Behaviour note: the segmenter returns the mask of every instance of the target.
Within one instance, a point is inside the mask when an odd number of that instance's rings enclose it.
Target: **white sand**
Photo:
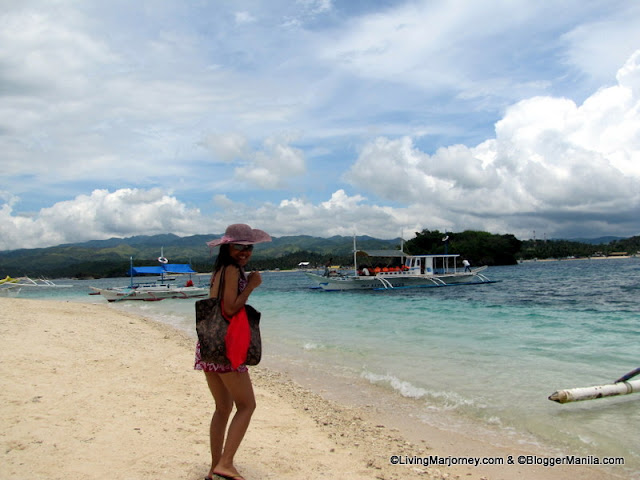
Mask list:
[[[40,478],[67,480],[99,479],[130,480],[155,479],[201,480],[209,470],[208,426],[214,405],[202,373],[193,370],[193,339],[165,325],[117,311],[105,305],[0,298],[0,444],[0,480]],[[251,368],[258,406],[235,462],[247,480],[270,479],[434,479],[588,479],[613,478],[610,471],[606,475],[592,467],[564,466],[551,468],[513,465],[476,467],[428,467],[390,464],[389,457],[394,454],[411,456],[454,455],[506,458],[523,454],[521,450],[498,449],[461,436],[435,430],[420,433],[427,440],[411,444],[402,432],[385,426],[385,420],[362,408],[336,404],[299,386],[280,373],[260,367]]]

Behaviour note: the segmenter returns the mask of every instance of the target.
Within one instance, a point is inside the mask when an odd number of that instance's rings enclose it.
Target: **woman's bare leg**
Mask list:
[[[226,388],[234,402],[237,410],[229,426],[226,439],[220,458],[214,469],[217,472],[235,476],[239,475],[233,463],[235,455],[246,432],[256,405],[255,398],[250,377],[248,372],[231,372],[219,375],[220,379]]]
[[[222,454],[227,424],[233,408],[233,400],[230,393],[225,386],[220,377],[220,374],[213,372],[205,372],[208,385],[216,404],[216,408],[212,417],[210,428],[210,444],[212,461],[209,473],[209,478],[213,473],[214,467],[219,463]]]

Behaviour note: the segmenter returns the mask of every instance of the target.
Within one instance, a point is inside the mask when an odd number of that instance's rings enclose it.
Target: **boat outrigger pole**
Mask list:
[[[624,382],[640,374],[640,367],[639,367],[626,374],[617,380],[616,379],[615,383]]]
[[[621,377],[613,383],[604,385],[587,387],[575,388],[557,391],[548,397],[551,400],[562,404],[576,401],[580,401],[628,394],[640,392],[640,380],[629,380],[640,373],[640,368],[637,368]]]

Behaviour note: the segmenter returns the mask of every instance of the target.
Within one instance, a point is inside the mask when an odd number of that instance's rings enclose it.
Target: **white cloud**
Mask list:
[[[342,2],[311,0],[229,3],[167,1],[160,9],[136,2],[4,2],[0,25],[0,147],[2,167],[0,171],[0,233],[5,248],[138,233],[223,231],[226,225],[244,219],[280,233],[332,234],[356,231],[386,237],[421,227],[447,229],[477,228],[526,236],[532,228],[554,234],[637,234],[640,135],[638,54],[640,7],[629,1],[552,0],[472,3],[460,1]]]
[[[567,98],[537,97],[522,101],[508,108],[503,119],[496,123],[496,137],[472,148],[461,145],[438,149],[432,156],[419,151],[409,137],[393,140],[382,137],[365,146],[345,178],[357,187],[370,191],[385,201],[396,201],[449,213],[446,217],[458,219],[451,223],[458,229],[469,228],[465,223],[482,224],[485,217],[516,216],[523,218],[536,217],[552,230],[560,230],[563,222],[571,222],[573,217],[583,219],[591,214],[602,226],[607,215],[632,217],[640,208],[640,92],[638,87],[640,50],[618,72],[618,85],[600,90],[579,106]],[[506,218],[503,222],[493,222],[502,231],[510,231],[510,220]]]
[[[182,235],[194,232],[194,226],[202,220],[199,209],[189,209],[174,197],[164,193],[159,189],[144,190],[136,189],[122,189],[117,191],[95,190],[89,195],[80,195],[72,200],[59,202],[51,207],[41,209],[37,214],[29,218],[13,214],[11,203],[5,203],[0,210],[0,223],[4,226],[0,235],[0,249],[14,249],[18,246],[30,248],[41,247],[64,243],[146,234],[155,234],[171,232]]]
[[[344,190],[335,191],[328,200],[315,204],[303,199],[283,200],[279,205],[265,204],[260,207],[230,200],[225,194],[214,195],[214,203],[220,210],[214,215],[202,215],[198,209],[186,207],[183,202],[159,189],[121,189],[116,191],[96,190],[89,195],[81,195],[71,200],[59,202],[29,216],[17,215],[11,207],[19,200],[8,194],[3,196],[5,202],[0,209],[0,222],[4,227],[0,236],[0,249],[31,248],[115,237],[172,232],[181,235],[223,231],[227,224],[241,221],[263,227],[275,235],[304,234],[323,236],[361,234],[377,235],[386,238],[399,235],[402,229],[419,230],[421,225],[413,226],[414,214],[403,214],[403,209],[367,205],[365,197],[360,195],[348,196]]]
[[[10,89],[19,92],[36,92],[41,94],[47,92],[51,95],[80,96],[90,88],[91,82],[86,68],[89,64],[97,67],[115,63],[118,59],[105,44],[78,28],[80,20],[74,12],[68,12],[64,22],[58,22],[57,15],[36,10],[27,10],[16,12],[10,12],[2,16],[0,32],[0,43],[11,46],[0,51],[0,62],[4,78]]]
[[[278,97],[279,91],[268,92],[276,84],[263,77],[245,77],[231,69],[212,66],[202,39],[191,33],[161,29],[151,38],[139,38],[136,31],[102,32],[105,26],[78,9],[33,8],[27,4],[24,9],[10,9],[0,20],[0,43],[8,47],[0,50],[0,69],[4,86],[0,110],[0,149],[3,153],[3,175],[33,178],[38,185],[66,182],[117,183],[129,178],[136,178],[143,184],[153,184],[158,176],[174,177],[180,175],[197,176],[200,172],[198,143],[208,147],[224,162],[246,154],[247,133],[258,123],[269,121],[274,124],[286,119],[290,107],[277,101],[264,101],[262,95]],[[244,132],[217,136],[206,132],[237,132],[235,125]],[[133,9],[132,16],[141,14]]]
[[[640,30],[637,26],[640,5],[636,2],[625,2],[618,4],[604,2],[603,6],[607,9],[606,15],[601,15],[592,20],[581,23],[562,35],[561,40],[568,46],[564,56],[567,63],[592,79],[591,85],[599,85],[611,83],[610,72],[614,71],[640,46]]]
[[[44,247],[59,244],[146,234],[150,235],[169,232],[181,235],[223,232],[227,225],[240,222],[264,229],[276,236],[305,234],[325,237],[335,235],[368,234],[388,238],[399,236],[402,230],[419,230],[423,227],[416,223],[413,214],[405,214],[402,209],[396,210],[386,207],[368,205],[361,195],[349,196],[342,190],[336,191],[329,200],[315,204],[300,198],[284,200],[277,205],[267,203],[259,206],[232,201],[224,195],[216,195],[214,201],[219,210],[213,215],[203,215],[199,209],[189,208],[176,198],[157,189],[122,189],[113,192],[97,190],[88,195],[80,195],[72,200],[60,202],[29,217],[15,215],[9,202],[0,207],[0,223],[5,227],[0,233],[0,250]]]
[[[306,7],[310,13],[314,15],[329,12],[333,7],[332,0],[297,0],[297,4],[298,3]]]
[[[249,12],[245,11],[235,12],[235,19],[236,23],[240,25],[252,23],[256,21],[256,20]]]
[[[216,159],[225,163],[229,163],[237,159],[246,157],[249,153],[250,149],[247,138],[240,134],[231,132],[229,133],[221,134],[209,133],[202,142],[203,146],[211,151]]]
[[[399,235],[402,227],[407,225],[399,225],[396,220],[396,214],[392,209],[367,204],[364,197],[359,195],[349,196],[342,190],[338,190],[326,201],[315,204],[301,198],[295,198],[281,201],[279,205],[264,205],[252,214],[255,221],[265,225],[270,232],[274,231],[276,235],[297,235],[302,234],[329,237],[335,235],[344,235],[349,236],[355,233],[360,234],[377,235],[383,238],[392,238]]]
[[[540,76],[546,71],[530,72],[525,76],[511,70],[510,60],[514,54],[514,49],[518,49],[521,62],[526,62],[529,54],[531,38],[558,24],[566,15],[553,17],[555,6],[549,2],[487,2],[431,1],[398,2],[381,12],[375,11],[354,20],[321,50],[320,58],[360,78],[380,80],[409,86],[423,92],[437,92],[448,91],[462,98],[501,96],[512,98],[522,91],[547,85]]]
[[[306,171],[306,164],[304,154],[300,149],[288,145],[287,140],[282,140],[275,138],[270,138],[264,142],[263,150],[254,153],[250,162],[235,169],[235,177],[240,181],[246,181],[263,189],[273,189],[285,187],[290,179],[303,175]]]
[[[214,205],[218,206],[220,208],[230,208],[233,204],[232,200],[229,199],[226,195],[222,194],[218,194],[214,196],[213,201]]]

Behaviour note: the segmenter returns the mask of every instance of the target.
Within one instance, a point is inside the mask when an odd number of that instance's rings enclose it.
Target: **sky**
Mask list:
[[[608,235],[631,237],[640,232],[640,2],[621,0],[366,0],[40,0],[0,0],[0,250],[41,247],[99,239],[168,233],[179,235],[221,234],[230,223],[247,223],[278,237],[289,235],[368,235],[379,238],[410,238],[423,229],[451,232],[479,230],[528,238],[592,238]]]

